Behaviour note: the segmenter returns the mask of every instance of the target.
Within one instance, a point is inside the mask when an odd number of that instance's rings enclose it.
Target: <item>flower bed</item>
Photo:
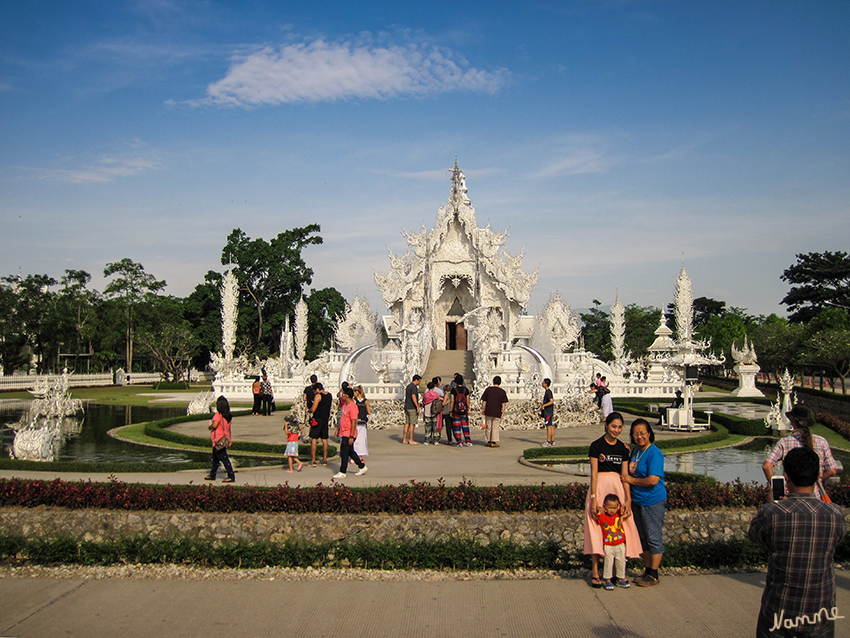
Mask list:
[[[127,484],[117,481],[103,483],[4,479],[0,481],[0,507],[58,506],[73,509],[98,508],[103,509],[207,512],[268,512],[373,514],[378,513],[401,514],[448,511],[491,512],[521,512],[583,509],[588,486],[579,484],[527,486],[476,486],[467,481],[456,486],[411,482],[403,485],[368,488],[351,488],[336,484],[306,488],[282,486],[275,487],[191,485],[187,486]],[[719,507],[757,507],[765,501],[767,488],[762,485],[737,483],[714,485],[703,483],[671,483],[668,487],[668,509],[711,509]],[[844,506],[850,505],[850,483],[827,488],[834,502]]]

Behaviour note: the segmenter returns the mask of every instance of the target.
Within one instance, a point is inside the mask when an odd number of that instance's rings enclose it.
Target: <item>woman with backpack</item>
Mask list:
[[[452,400],[451,415],[453,422],[453,430],[457,447],[472,447],[469,426],[469,391],[464,385],[463,377],[458,374],[455,378],[455,387],[451,390]]]
[[[423,397],[424,426],[425,434],[424,445],[437,445],[439,442],[439,435],[437,431],[437,420],[442,410],[442,402],[435,388],[434,382],[430,381],[427,385],[427,390]]]

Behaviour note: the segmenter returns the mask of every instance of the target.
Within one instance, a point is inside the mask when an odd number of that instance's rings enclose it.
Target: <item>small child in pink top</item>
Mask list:
[[[299,442],[300,431],[296,423],[288,417],[285,423],[285,430],[287,437],[287,444],[284,456],[288,458],[289,466],[287,473],[293,473],[293,459],[298,461],[297,471],[301,472],[303,465],[299,458]]]

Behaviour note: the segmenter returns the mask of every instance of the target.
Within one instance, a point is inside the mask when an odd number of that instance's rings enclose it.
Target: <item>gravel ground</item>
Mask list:
[[[163,565],[73,566],[0,566],[0,578],[108,579],[115,578],[157,580],[282,580],[286,581],[317,580],[386,581],[438,581],[588,579],[588,571],[583,569],[565,571],[524,569],[472,571],[454,570],[378,570],[351,568],[287,568],[267,567],[259,569],[219,569],[169,564]],[[662,575],[688,575],[757,572],[766,570],[762,568],[723,570],[703,570],[691,568],[670,568],[661,570]],[[629,573],[631,578],[638,573]]]

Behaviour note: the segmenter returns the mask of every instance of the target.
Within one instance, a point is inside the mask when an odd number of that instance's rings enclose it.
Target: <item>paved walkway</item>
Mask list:
[[[500,448],[486,448],[483,431],[473,423],[472,432],[473,446],[461,448],[441,444],[437,446],[423,445],[423,429],[418,427],[415,436],[418,445],[401,445],[402,429],[369,429],[368,434],[369,455],[366,459],[368,473],[360,477],[354,475],[356,468],[352,466],[344,482],[352,486],[370,486],[407,483],[412,480],[435,483],[441,479],[451,486],[468,479],[479,485],[517,484],[561,484],[573,482],[588,482],[587,478],[573,475],[554,468],[533,467],[520,463],[524,449],[538,446],[546,439],[543,429],[502,431]],[[285,465],[238,468],[237,484],[311,486],[321,483],[327,484],[339,469],[339,456],[329,459],[328,467],[312,467],[307,462],[301,473],[285,473]],[[277,412],[270,416],[247,416],[234,418],[232,430],[235,440],[280,444],[285,443],[283,424],[284,412]],[[120,481],[159,484],[203,483],[205,472],[196,470],[164,473],[113,473]],[[603,425],[556,429],[556,445],[588,445],[603,434]],[[206,420],[173,425],[172,431],[199,437],[208,437]],[[0,477],[54,478],[61,475],[53,472],[28,472],[13,470],[0,470]],[[107,480],[108,474],[64,472],[60,477],[66,480]],[[678,438],[699,434],[656,430],[657,439]],[[231,455],[234,466],[239,467],[239,456]],[[628,429],[619,438],[628,442]],[[218,482],[226,476],[220,468]],[[627,424],[634,418],[624,414]]]
[[[324,637],[487,637],[498,636],[524,638],[571,637],[608,638],[721,638],[753,636],[765,574],[737,574],[733,575],[664,576],[659,587],[609,591],[590,589],[584,581],[576,579],[468,581],[289,581],[177,580],[0,578],[0,635],[27,638],[59,636],[94,638],[128,638],[218,636],[233,638],[287,635],[301,638]],[[838,573],[838,615],[850,616],[850,576]],[[850,619],[836,620],[836,638],[850,637]]]

